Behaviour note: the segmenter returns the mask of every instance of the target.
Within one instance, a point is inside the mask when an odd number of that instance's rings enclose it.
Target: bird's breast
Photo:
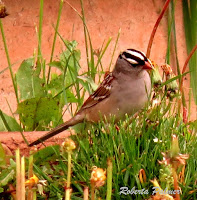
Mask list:
[[[141,76],[134,79],[130,79],[128,78],[124,80],[126,84],[117,84],[119,85],[118,90],[118,95],[115,97],[113,98],[116,98],[117,105],[117,109],[119,109],[122,113],[124,116],[127,112],[128,115],[133,114],[144,107],[149,98],[150,93],[151,89],[151,82],[149,74],[146,72],[141,75]]]

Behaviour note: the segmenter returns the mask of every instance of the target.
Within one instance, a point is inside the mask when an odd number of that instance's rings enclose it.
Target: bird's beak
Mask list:
[[[154,68],[150,60],[148,58],[148,61],[145,61],[145,65],[144,65],[143,69],[151,70],[154,69]]]

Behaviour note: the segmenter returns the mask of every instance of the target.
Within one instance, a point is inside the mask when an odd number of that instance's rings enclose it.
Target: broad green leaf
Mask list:
[[[94,82],[92,78],[88,76],[78,76],[77,78],[84,81],[79,82],[87,89],[85,90],[89,90],[87,86],[88,83],[91,87],[94,92],[98,87],[98,85]]]
[[[11,171],[7,169],[5,170],[3,170],[0,175],[0,186],[3,187],[1,186],[6,186],[8,183],[10,181],[14,178],[15,174],[15,172],[13,168]]]
[[[68,65],[72,68],[77,67],[75,66],[79,67],[79,63],[78,63],[80,59],[81,53],[79,52],[81,51],[76,49],[77,43],[76,41],[71,41],[73,42],[69,42],[68,46],[67,44],[67,49],[60,54],[60,60],[63,66]]]
[[[65,104],[68,103],[76,103],[79,101],[77,99],[73,93],[74,92],[71,92],[68,88],[66,91],[66,97]]]
[[[60,61],[53,61],[48,64],[50,67],[55,67],[61,70],[62,72],[63,70],[63,69]]]
[[[6,121],[3,120],[1,115],[0,117],[0,131],[15,131],[20,131],[21,130],[20,126],[15,119],[9,116],[2,112],[3,118],[6,119],[4,120]],[[8,124],[9,128],[9,130],[8,129],[8,128],[5,124],[5,121]]]
[[[75,49],[77,44],[76,41],[73,41],[68,44],[67,43],[67,48],[60,56],[60,60],[61,64],[63,67],[63,71],[65,74],[65,81],[66,85],[70,85],[71,83],[75,82],[77,75],[78,77],[78,72],[80,68],[79,63],[80,58],[81,54],[80,55],[80,50]]]
[[[71,52],[68,50],[64,51],[60,56],[60,58],[62,62],[64,65],[68,65],[71,69],[76,70],[78,71],[79,69],[79,63],[78,63],[80,59],[80,50],[73,50],[73,52]]]
[[[48,89],[52,95],[53,96],[54,96],[58,93],[63,90],[64,86],[64,78],[62,74],[58,75],[54,73],[51,75],[51,79],[52,78],[49,84],[48,85]]]
[[[34,155],[34,164],[38,164],[42,162],[42,163],[46,161],[51,160],[51,157],[55,155],[56,155],[55,152],[56,151],[60,151],[60,146],[58,145],[54,145],[56,146],[49,146],[36,152]]]
[[[61,109],[59,105],[59,101],[52,98],[47,98],[43,97],[45,98],[34,98],[26,100],[18,104],[17,112],[20,116],[20,119],[25,128],[26,131],[39,130],[46,130],[47,126],[48,128],[51,121],[52,121],[54,126],[56,126],[61,118]]]
[[[38,97],[42,97],[45,95],[44,82],[39,76],[40,74],[40,69],[34,68],[34,62],[33,58],[29,58],[29,59],[23,61],[18,70],[16,74],[16,80],[20,90],[20,96],[21,100],[23,100]],[[37,66],[38,68],[40,67],[38,66]]]
[[[62,74],[58,76],[56,74],[52,74],[52,79],[49,85],[48,84],[48,89],[52,95],[53,96],[54,96],[61,92],[63,93],[64,89],[63,79],[64,79]],[[76,103],[77,101],[76,97],[75,96],[71,89],[72,88],[68,88],[65,90],[66,96],[66,100],[63,100],[63,96],[61,99],[64,101],[62,102],[63,104],[70,103]]]

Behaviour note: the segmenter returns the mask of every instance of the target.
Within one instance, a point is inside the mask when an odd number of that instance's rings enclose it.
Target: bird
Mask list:
[[[95,91],[90,95],[76,114],[69,120],[53,129],[40,138],[33,142],[29,144],[30,147],[37,144],[41,143],[59,133],[75,125],[84,121],[93,122],[97,123],[102,119],[110,119],[113,115],[116,122],[124,118],[126,114],[129,116],[134,114],[145,106],[149,99],[151,91],[151,79],[148,71],[154,69],[154,68],[150,60],[146,57],[144,53],[138,50],[132,49],[127,49],[120,53],[115,64],[113,71],[108,74],[101,83]]]

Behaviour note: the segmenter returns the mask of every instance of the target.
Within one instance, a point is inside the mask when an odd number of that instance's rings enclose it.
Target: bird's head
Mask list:
[[[154,68],[151,62],[145,55],[143,52],[133,49],[128,49],[120,53],[120,54],[117,61],[116,68],[122,68],[117,71],[136,71],[138,72],[144,69],[147,70],[152,70]]]

